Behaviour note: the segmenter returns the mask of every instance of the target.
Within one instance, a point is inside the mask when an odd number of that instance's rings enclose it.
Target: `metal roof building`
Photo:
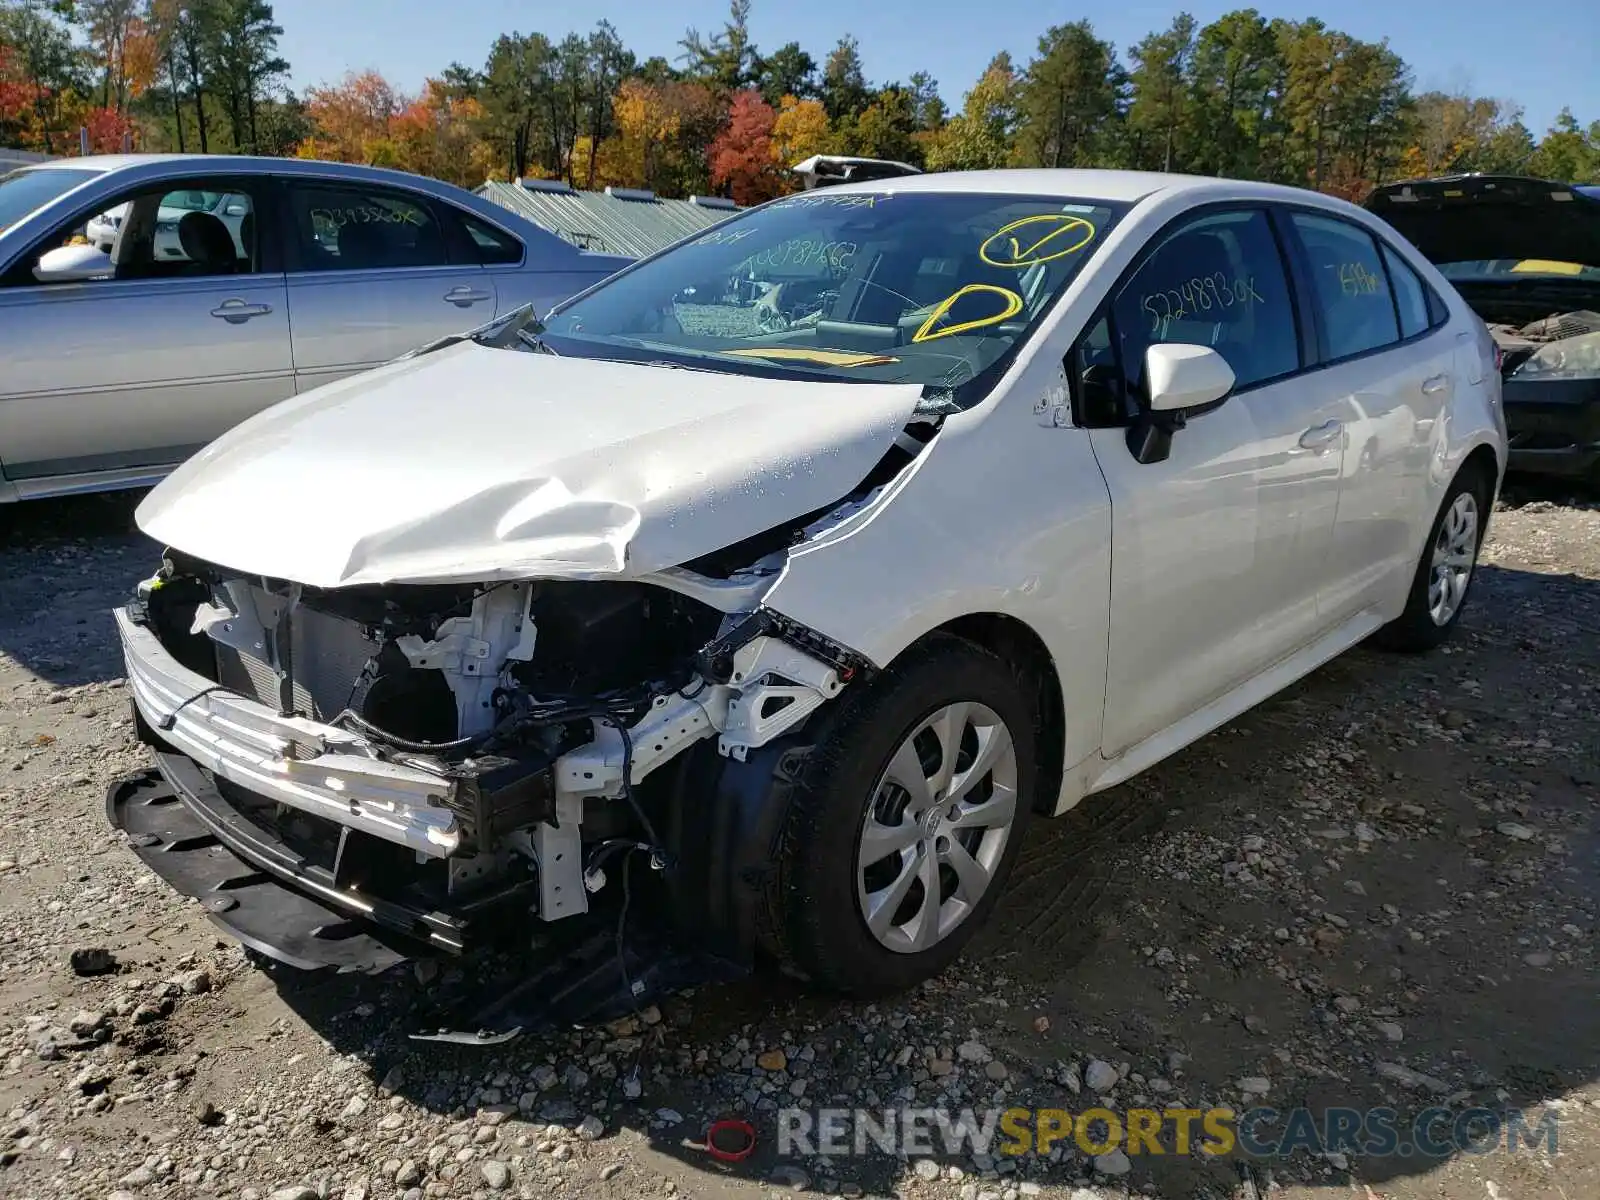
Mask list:
[[[607,187],[603,193],[580,191],[562,181],[527,178],[516,184],[491,180],[478,189],[478,195],[495,202],[584,249],[637,257],[651,253],[681,238],[726,220],[738,208],[731,200],[715,197],[692,196],[687,200],[661,199],[648,190]]]
[[[0,147],[0,175],[15,169],[51,160],[53,156],[40,153]]]

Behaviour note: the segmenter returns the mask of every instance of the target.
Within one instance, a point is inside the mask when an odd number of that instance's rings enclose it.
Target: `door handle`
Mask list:
[[[271,306],[263,303],[251,303],[239,298],[231,298],[224,301],[210,312],[211,316],[225,320],[232,324],[241,324],[254,317],[270,314],[273,310]]]
[[[443,296],[445,300],[460,307],[468,307],[475,303],[492,299],[489,293],[477,290],[467,286],[463,285],[453,288]]]
[[[1301,448],[1311,450],[1322,450],[1339,438],[1343,429],[1342,423],[1336,419],[1330,419],[1322,424],[1308,429],[1301,434],[1298,443]]]
[[[1423,394],[1432,395],[1444,391],[1448,384],[1448,374],[1441,373],[1428,378],[1423,383],[1421,387]]]

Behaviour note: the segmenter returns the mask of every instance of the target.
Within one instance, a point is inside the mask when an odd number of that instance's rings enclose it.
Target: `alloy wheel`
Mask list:
[[[973,911],[994,882],[1016,819],[1018,766],[1015,742],[1004,721],[989,707],[972,701],[946,704],[918,723],[902,740],[876,784],[865,815],[857,853],[858,907],[871,933],[882,946],[896,953],[922,953],[942,941]]]
[[[1446,512],[1437,534],[1432,552],[1428,591],[1428,609],[1434,624],[1441,627],[1449,623],[1461,607],[1474,569],[1478,545],[1479,516],[1476,496],[1469,490],[1458,495]]]

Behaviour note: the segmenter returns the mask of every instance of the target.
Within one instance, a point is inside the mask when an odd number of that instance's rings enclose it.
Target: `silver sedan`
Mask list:
[[[388,361],[426,342],[476,326],[527,304],[546,309],[627,265],[628,259],[582,251],[503,208],[450,185],[402,172],[312,161],[242,157],[138,155],[60,159],[0,175],[0,502],[152,484],[194,451],[250,415],[290,396]]]

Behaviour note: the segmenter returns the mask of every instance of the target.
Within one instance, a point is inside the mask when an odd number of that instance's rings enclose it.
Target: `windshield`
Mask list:
[[[723,371],[922,385],[949,404],[965,407],[981,399],[1052,301],[1079,272],[1126,208],[1059,198],[960,193],[877,193],[828,191],[799,194],[752,210],[637,266],[552,314],[538,342],[556,354],[658,362]]]
[[[60,168],[40,169],[25,168],[0,176],[0,233],[40,207],[82,183],[95,177],[100,172]]]
[[[1495,278],[1510,279],[1529,277],[1553,277],[1600,281],[1600,267],[1554,260],[1534,259],[1499,259],[1495,260],[1476,260],[1436,264],[1442,275],[1453,280],[1491,279]]]

